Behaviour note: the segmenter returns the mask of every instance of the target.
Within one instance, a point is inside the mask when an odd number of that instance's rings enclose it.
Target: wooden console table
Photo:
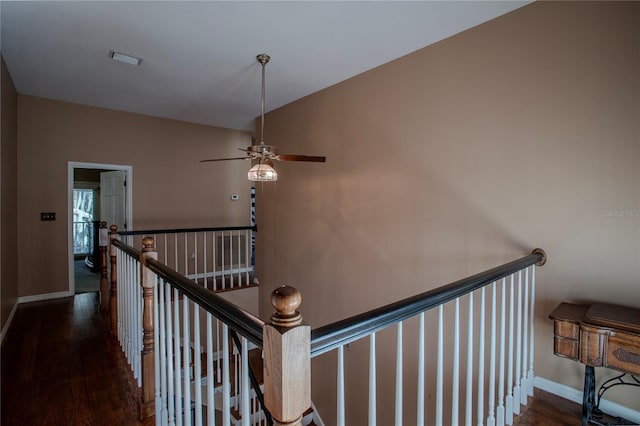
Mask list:
[[[595,367],[607,367],[632,376],[640,376],[640,309],[597,303],[590,305],[581,305],[562,303],[548,316],[554,321],[554,353],[559,356],[568,358],[585,364],[585,375],[583,399],[583,426],[587,425],[593,419],[595,398]],[[634,381],[640,384],[639,380],[634,377]]]

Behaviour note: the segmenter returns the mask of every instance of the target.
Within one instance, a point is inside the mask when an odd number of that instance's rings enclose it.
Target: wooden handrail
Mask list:
[[[311,338],[311,356],[314,357],[359,339],[381,329],[409,318],[462,296],[529,266],[534,264],[541,266],[545,263],[547,258],[544,250],[537,248],[529,255],[505,264],[411,297],[312,330]]]
[[[119,232],[119,235],[124,236],[145,235],[164,234],[178,233],[191,232],[210,232],[229,231],[250,230],[257,231],[257,227],[254,225],[249,225],[245,226],[219,227],[188,228],[164,229],[138,230],[132,231],[123,231]]]

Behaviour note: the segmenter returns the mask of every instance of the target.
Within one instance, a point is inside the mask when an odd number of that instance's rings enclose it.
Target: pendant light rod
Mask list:
[[[270,56],[266,54],[259,54],[256,58],[259,63],[261,64],[262,68],[262,81],[261,104],[261,140],[260,144],[264,146],[264,126],[265,104],[265,72],[266,64],[270,61]]]

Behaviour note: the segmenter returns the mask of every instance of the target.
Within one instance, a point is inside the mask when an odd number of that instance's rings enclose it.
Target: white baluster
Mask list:
[[[166,323],[167,369],[167,391],[168,395],[167,399],[168,411],[168,424],[171,426],[175,425],[175,393],[174,389],[175,377],[175,367],[173,361],[173,349],[172,320],[171,297],[171,290],[170,286],[165,284]]]
[[[425,422],[424,417],[425,391],[425,347],[425,315],[423,311],[419,318],[418,364],[418,373],[417,396],[417,420],[416,424],[419,426],[424,426]]]
[[[369,376],[369,395],[368,426],[376,426],[376,413],[377,409],[376,390],[377,383],[376,382],[376,336],[375,332],[370,335],[370,349]]]
[[[222,323],[222,341],[223,351],[222,355],[223,365],[222,369],[223,381],[222,385],[223,391],[223,426],[230,426],[231,418],[231,400],[230,402],[231,395],[230,376],[229,353],[229,339],[228,328],[226,324]]]
[[[198,263],[199,257],[198,255],[197,232],[194,232],[194,256],[195,254],[194,261],[194,270],[195,282],[198,283],[198,277],[197,279],[198,273]]]
[[[165,298],[165,282],[160,278],[157,289],[159,321],[159,330],[160,364],[160,386],[161,410],[159,418],[162,419],[162,423],[163,425],[168,418],[167,405],[168,398],[167,391],[167,378],[166,333],[166,322],[165,315],[166,311]],[[156,401],[156,411],[158,408],[158,401]]]
[[[527,404],[528,387],[527,383],[528,353],[528,307],[529,309],[528,296],[529,282],[528,267],[525,270],[525,279],[523,311],[523,326],[522,355],[523,360],[522,365],[521,390],[520,389],[521,402],[522,406]]]
[[[343,346],[339,346],[337,351],[338,355],[337,383],[337,420],[336,422],[338,426],[345,426],[345,402],[344,379],[344,350]]]
[[[490,352],[489,379],[489,396],[488,411],[487,426],[495,426],[495,390],[496,374],[495,370],[496,358],[496,288],[496,282],[492,282],[492,300],[491,323]]]
[[[250,394],[249,377],[248,346],[248,342],[246,338],[242,337],[241,339],[242,353],[240,358],[242,363],[242,381],[241,385],[242,395],[242,426],[250,426],[251,415],[250,402],[251,404]]]
[[[156,419],[162,419],[161,412],[162,414],[162,405],[161,392],[162,388],[161,379],[161,363],[160,358],[162,351],[162,345],[160,335],[161,331],[160,316],[159,294],[158,277],[154,274],[154,298],[153,302],[154,310],[154,341],[155,345],[154,354],[155,392],[155,415]]]
[[[213,290],[217,292],[217,280],[216,276],[217,266],[217,259],[216,255],[217,249],[217,236],[215,231],[213,232],[212,233],[212,264],[213,286]]]
[[[237,233],[237,274],[238,286],[242,286],[241,271],[241,231],[238,230]]]
[[[460,338],[459,315],[459,298],[455,298],[455,303],[454,325],[453,358],[452,390],[451,399],[452,397],[452,417],[451,421],[452,425],[458,425],[459,407],[458,401],[459,399],[459,342]]]
[[[530,312],[530,346],[529,344],[530,352],[529,362],[528,381],[528,392],[527,390],[528,395],[533,396],[534,366],[534,351],[535,343],[534,345],[535,315],[534,317],[535,309],[535,265],[531,265],[531,298],[530,305],[531,303]]]
[[[468,296],[468,332],[467,353],[467,364],[466,387],[465,423],[465,425],[470,426],[472,425],[472,419],[473,415],[472,404],[473,384],[472,386],[473,370],[473,330],[474,326],[473,305],[473,291]]]
[[[184,271],[183,275],[188,275],[189,273],[188,260],[189,262],[188,249],[188,233],[184,231]]]
[[[514,414],[520,414],[520,378],[522,350],[522,280],[521,271],[518,271],[518,279],[517,298],[516,313],[517,317],[516,326],[516,362],[514,371],[515,381],[513,406]]]
[[[500,325],[500,338],[499,361],[499,373],[498,396],[498,406],[496,412],[496,426],[504,426],[505,416],[505,411],[504,402],[505,394],[504,390],[505,384],[505,352],[506,350],[505,345],[506,323],[505,325],[506,317],[506,299],[505,295],[506,287],[506,278],[502,278],[501,292]]]
[[[225,235],[224,231],[221,231],[221,242],[222,240],[221,249],[221,262],[222,284],[222,289],[226,289],[225,265],[225,251],[226,253],[225,246]]]
[[[403,327],[403,323],[399,322],[397,326],[397,337],[396,360],[396,376],[395,421],[396,426],[402,426],[403,410],[402,412],[403,396]]]
[[[208,232],[204,231],[203,236],[203,265],[204,287],[208,289],[208,279],[207,258],[207,233]]]
[[[505,409],[505,422],[508,426],[513,424],[513,393],[514,379],[513,381],[514,353],[515,350],[514,345],[514,274],[511,274],[510,281],[509,316],[509,340],[507,376],[507,393]]]
[[[194,303],[193,306],[194,313],[193,324],[194,348],[193,347],[194,359],[194,376],[193,378],[194,386],[195,418],[195,424],[198,426],[202,424],[202,392],[201,381],[202,375],[200,331],[200,308],[198,304]]]
[[[480,312],[479,347],[478,370],[477,420],[477,424],[480,426],[484,424],[484,391],[485,351],[485,328],[486,312],[485,287],[482,287],[481,291]]]
[[[184,366],[183,370],[184,390],[183,394],[184,402],[183,406],[184,410],[185,425],[191,425],[191,406],[190,383],[191,379],[190,362],[190,320],[189,309],[190,302],[186,295],[183,295],[183,362]]]
[[[444,324],[443,315],[443,305],[439,305],[438,310],[438,332],[437,355],[436,382],[436,426],[441,426],[443,423],[443,338],[444,329],[443,324]]]
[[[229,273],[230,279],[230,287],[234,289],[234,276],[233,272],[234,262],[233,238],[233,232],[229,230],[229,265],[230,275]]]
[[[206,317],[207,343],[207,415],[208,423],[211,424],[215,422],[215,400],[214,395],[215,389],[214,374],[214,357],[215,355],[213,345],[213,338],[212,315],[207,312]]]
[[[176,406],[175,410],[176,424],[179,426],[183,424],[183,417],[184,415],[183,411],[188,407],[183,407],[182,400],[182,376],[184,368],[182,367],[181,357],[180,314],[179,291],[174,289],[174,350],[174,355],[175,363],[174,367],[175,375],[175,401]]]
[[[251,262],[250,247],[251,243],[250,236],[251,231],[247,230],[246,229],[244,234],[245,242],[245,281],[246,285],[250,285],[250,277],[249,270]]]

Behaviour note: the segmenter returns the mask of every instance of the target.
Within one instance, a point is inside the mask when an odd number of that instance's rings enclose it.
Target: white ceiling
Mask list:
[[[253,129],[253,119],[260,114],[260,66],[254,58],[259,53],[268,53],[273,58],[267,67],[267,110],[271,110],[525,5],[524,1],[272,1],[186,2],[100,1],[58,2],[1,1],[1,51],[19,93],[235,129]],[[114,61],[107,56],[111,49],[144,59],[140,67]]]

